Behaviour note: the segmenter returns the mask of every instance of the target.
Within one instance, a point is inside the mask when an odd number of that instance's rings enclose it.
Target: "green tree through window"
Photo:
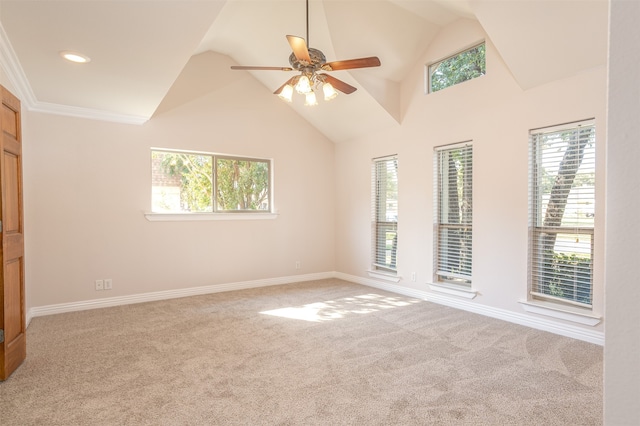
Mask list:
[[[227,158],[217,158],[216,165],[216,199],[218,210],[222,211],[245,210],[268,210],[269,204],[269,163],[265,161]]]
[[[271,211],[270,199],[270,161],[266,160],[212,155],[208,154],[161,151],[153,150],[152,155],[152,211],[157,212],[199,212]]]
[[[429,92],[435,92],[462,82],[479,77],[486,74],[485,43],[479,45],[469,49],[429,66]]]
[[[591,121],[560,126],[556,128],[542,129],[531,132],[530,173],[530,219],[531,223],[529,261],[531,294],[534,298],[549,299],[591,308],[592,300],[592,257],[594,248],[595,204],[595,127]]]

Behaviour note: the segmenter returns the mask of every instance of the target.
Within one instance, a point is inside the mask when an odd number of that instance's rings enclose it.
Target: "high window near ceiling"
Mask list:
[[[436,147],[434,155],[434,204],[435,208],[434,217],[434,281],[470,287],[472,280],[472,260],[473,176],[473,150],[471,142],[467,142],[446,146]]]
[[[591,120],[553,127],[531,130],[530,135],[530,164],[529,215],[530,219],[529,264],[529,285],[531,298],[591,308],[592,304],[595,198],[595,125]]]
[[[374,159],[372,165],[372,270],[395,275],[398,271],[396,262],[398,242],[397,228],[398,222],[398,160],[396,155],[387,157]]]
[[[427,66],[426,75],[426,92],[430,93],[482,76],[486,74],[485,42],[479,44],[431,64]]]
[[[235,212],[252,213],[271,213],[271,160],[237,157],[213,154],[163,150],[155,150],[151,150],[152,171],[152,211],[156,213],[231,213]]]

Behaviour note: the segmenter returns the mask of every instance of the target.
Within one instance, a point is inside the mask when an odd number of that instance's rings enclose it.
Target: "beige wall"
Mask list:
[[[428,283],[433,283],[433,236],[433,147],[473,139],[474,159],[474,230],[473,287],[479,295],[469,303],[483,306],[485,312],[499,309],[503,318],[508,311],[533,320],[540,316],[525,313],[519,301],[527,299],[528,169],[528,133],[530,129],[595,117],[597,130],[597,180],[595,269],[593,313],[603,315],[604,240],[603,236],[606,129],[605,103],[606,99],[606,71],[603,66],[570,78],[523,92],[517,85],[479,24],[474,21],[460,20],[443,29],[428,51],[417,61],[411,73],[403,82],[403,119],[401,128],[371,134],[336,146],[336,258],[337,270],[352,276],[366,278],[370,263],[371,226],[370,167],[372,158],[397,153],[399,168],[399,236],[398,263],[400,287],[430,293]],[[424,64],[487,38],[487,75],[429,95],[424,94]],[[591,327],[550,319],[562,324],[601,333],[603,324]],[[410,281],[412,272],[416,272],[417,281]]]
[[[32,112],[28,114],[29,126],[24,130],[25,150],[25,186],[28,304],[30,308],[102,298],[322,272],[334,270],[333,144],[284,105],[274,101],[272,94],[248,75],[160,115],[141,126],[120,124]],[[274,159],[275,206],[280,216],[274,220],[211,221],[205,222],[148,222],[143,214],[151,205],[150,147],[176,148]],[[113,291],[94,291],[94,279],[113,278]],[[301,269],[295,270],[295,261],[301,261]]]
[[[637,303],[640,298],[640,288],[635,268],[640,257],[640,226],[638,220],[640,205],[638,186],[640,179],[638,160],[640,156],[640,83],[640,29],[637,24],[640,17],[640,3],[621,0],[611,1],[608,111],[609,115],[607,161],[607,234],[606,247],[607,253],[606,276],[606,339],[604,363],[605,379],[604,393],[605,425],[640,425],[640,310]]]

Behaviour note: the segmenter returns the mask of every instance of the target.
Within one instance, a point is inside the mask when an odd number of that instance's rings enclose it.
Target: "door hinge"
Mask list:
[[[4,341],[4,330],[2,329],[0,329],[0,343],[3,343]]]
[[[0,234],[2,231],[2,222],[0,219]]]

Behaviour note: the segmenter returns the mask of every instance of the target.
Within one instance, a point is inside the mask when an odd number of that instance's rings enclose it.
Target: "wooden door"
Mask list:
[[[20,101],[1,85],[2,111],[0,118],[0,204],[0,237],[1,241],[0,254],[0,330],[0,380],[6,380],[13,371],[18,368],[26,356],[26,337],[24,283],[24,254],[22,188],[22,157],[20,107]]]

